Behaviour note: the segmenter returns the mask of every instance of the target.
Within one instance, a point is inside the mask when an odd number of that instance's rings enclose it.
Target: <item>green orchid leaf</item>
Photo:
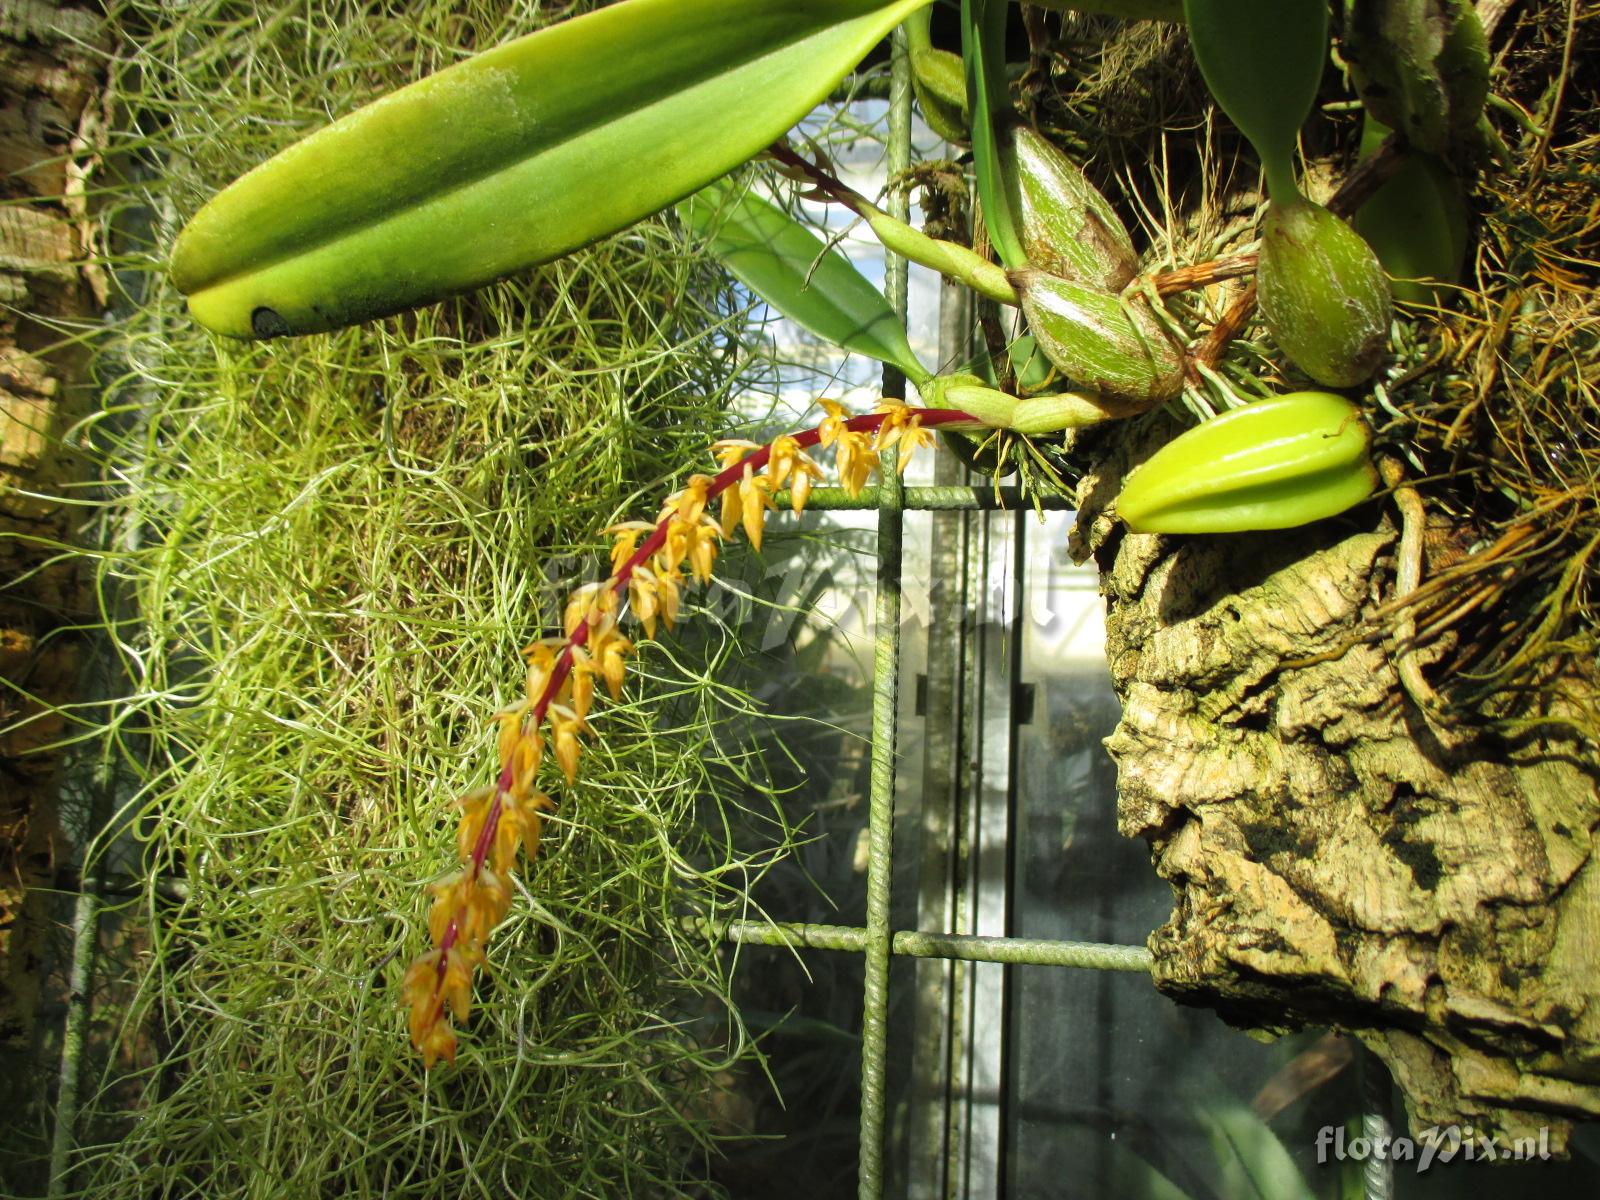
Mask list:
[[[1184,0],[1183,8],[1196,58],[1207,84],[1219,106],[1253,145],[1262,163],[1273,198],[1286,203],[1299,194],[1294,179],[1293,158],[1298,132],[1310,113],[1327,59],[1329,7],[1327,0]]]
[[[1005,73],[1004,47],[1007,7],[1003,0],[961,0],[963,52],[967,70],[968,102],[976,184],[990,241],[1000,261],[1011,270],[1027,266],[1012,195],[1004,183],[999,140],[1004,131],[996,123],[1010,121],[1012,108]]]
[[[881,292],[836,248],[825,244],[811,229],[774,204],[723,179],[678,206],[679,215],[693,232],[708,240],[709,248],[744,285],[777,311],[830,342],[895,366],[920,388],[931,376],[911,350],[902,324]]]
[[[1263,1120],[1248,1108],[1233,1101],[1226,1101],[1200,1110],[1199,1115],[1210,1135],[1223,1177],[1220,1195],[1270,1197],[1274,1200],[1316,1200],[1316,1195],[1279,1137]]]
[[[626,0],[489,50],[369,104],[281,152],[212,199],[183,230],[172,253],[171,275],[197,321],[221,333],[244,338],[325,330],[426,304],[573,251],[678,201],[757,154],[813,109],[889,30],[929,0]]]
[[[1462,277],[1469,237],[1469,209],[1462,180],[1443,161],[1421,151],[1406,149],[1400,168],[1355,213],[1352,224],[1375,252],[1389,276],[1395,298],[1415,304],[1444,304]],[[1390,130],[1369,115],[1365,118],[1360,153],[1363,159],[1378,150]]]

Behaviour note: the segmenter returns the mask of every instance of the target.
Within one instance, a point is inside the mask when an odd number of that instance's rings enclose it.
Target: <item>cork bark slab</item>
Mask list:
[[[1195,539],[1125,534],[1100,511],[1120,472],[1114,464],[1083,481],[1078,546],[1101,564],[1111,671],[1125,711],[1107,746],[1118,764],[1121,832],[1149,841],[1153,864],[1174,889],[1174,911],[1150,939],[1157,986],[1182,1001],[1211,1006],[1231,1022],[1266,1033],[1321,1024],[1355,1033],[1387,1062],[1406,1095],[1414,1128],[1455,1123],[1516,1137],[1550,1126],[1552,1145],[1563,1145],[1570,1119],[1600,1117],[1600,873],[1595,854],[1600,807],[1592,748],[1539,740],[1516,745],[1430,724],[1402,690],[1389,645],[1362,637],[1378,627],[1372,612],[1392,592],[1394,534],[1380,501],[1304,530]]]

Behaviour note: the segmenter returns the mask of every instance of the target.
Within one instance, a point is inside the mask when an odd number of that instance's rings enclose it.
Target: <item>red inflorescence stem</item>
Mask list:
[[[541,694],[524,720],[537,727],[571,670],[573,650],[587,643],[590,625],[583,621],[570,636],[557,659]],[[493,843],[502,809],[502,797],[510,790],[513,780],[513,767],[509,762],[498,777],[495,794],[470,858],[474,875],[480,871]],[[665,542],[673,515],[669,513],[615,574],[614,592],[620,599],[635,568],[648,561]],[[708,502],[745,474],[763,469],[770,459],[773,446],[769,443],[720,471],[707,488]],[[973,415],[954,409],[911,409],[923,427],[957,424],[981,424]],[[443,1003],[442,989],[448,955],[459,936],[459,921],[453,919],[440,943],[440,960],[437,968],[439,1004]],[[844,428],[854,432],[876,431],[890,415],[882,412],[856,416],[845,421]],[[798,449],[804,450],[818,445],[822,435],[818,427],[793,435]]]

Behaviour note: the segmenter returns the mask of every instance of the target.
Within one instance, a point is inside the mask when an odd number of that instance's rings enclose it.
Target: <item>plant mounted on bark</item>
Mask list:
[[[1589,769],[1505,734],[1593,739],[1591,634],[1582,626],[1592,587],[1594,412],[1590,313],[1562,330],[1570,356],[1518,362],[1572,395],[1569,486],[1516,488],[1486,529],[1463,519],[1430,542],[1416,475],[1465,441],[1474,410],[1492,420],[1493,365],[1441,438],[1436,389],[1460,388],[1473,313],[1394,312],[1387,276],[1412,241],[1399,229],[1386,265],[1346,218],[1416,151],[1448,165],[1432,201],[1456,201],[1499,138],[1483,121],[1488,35],[1466,6],[1441,3],[1409,23],[1398,6],[1358,0],[1339,33],[1368,107],[1388,76],[1404,74],[1399,106],[1371,114],[1399,131],[1319,204],[1296,177],[1295,152],[1330,74],[1328,4],[1184,2],[1195,59],[1219,106],[1254,147],[1268,194],[1255,253],[1238,230],[1199,254],[1221,172],[1205,160],[1152,236],[1142,275],[1121,210],[1015,111],[1005,56],[1006,5],[962,3],[964,105],[915,1],[824,0],[756,6],[725,0],[628,0],[465,61],[344,118],[253,171],[198,212],[176,245],[172,270],[197,319],[229,337],[286,336],[394,313],[571,251],[671,204],[753,292],[828,340],[881,359],[910,378],[924,401],[826,421],[766,445],[723,444],[718,474],[696,475],[647,522],[617,525],[611,574],[575,595],[561,633],[529,643],[527,697],[498,713],[498,780],[462,799],[461,873],[435,886],[431,949],[404,976],[413,1037],[429,1065],[456,1052],[444,1009],[466,1019],[472,968],[511,902],[508,873],[554,803],[539,774],[574,785],[596,677],[622,696],[625,659],[673,617],[687,579],[709,579],[718,544],[740,526],[758,547],[766,512],[784,486],[797,513],[821,469],[806,452],[831,443],[845,486],[859,489],[888,446],[907,456],[934,429],[973,433],[1007,460],[1082,476],[1079,548],[1104,563],[1113,635],[1139,646],[1115,668],[1128,708],[1111,748],[1121,761],[1123,828],[1151,839],[1159,867],[1192,901],[1155,938],[1158,982],[1271,1028],[1315,1019],[1351,1026],[1393,1063],[1423,1120],[1456,1116],[1518,1129],[1539,1114],[1600,1114],[1600,1093],[1570,1076],[1600,1040],[1573,1012],[1600,1011],[1580,910],[1600,877],[1590,866],[1600,810]],[[983,226],[970,245],[907,227],[781,138],[890,28],[909,19],[923,104],[951,137],[969,130]],[[777,175],[855,213],[889,249],[943,273],[1014,316],[984,321],[990,353],[941,375],[915,360],[877,291],[778,206],[723,176],[764,151]],[[1509,877],[1476,848],[1505,794],[1524,800],[1525,869]],[[1593,270],[1569,207],[1550,226],[1545,276]],[[1553,543],[1573,550],[1539,588],[1520,588],[1502,569]],[[1554,106],[1522,163],[1532,183],[1550,180],[1551,131],[1572,113]],[[1017,380],[1005,347],[1024,332],[1050,365],[1036,387]],[[1445,511],[1490,465],[1441,464]],[[1523,635],[1524,651],[1466,623],[1472,610],[1493,611]],[[1327,873],[1327,846],[1359,847],[1360,887]],[[1535,951],[1495,923],[1510,905],[1539,931]],[[1495,953],[1463,951],[1449,932],[1477,920]],[[1030,108],[1070,123],[1073,97],[1033,94]],[[1541,953],[1562,964],[1549,986],[1516,981]],[[1435,689],[1425,670],[1452,657],[1463,686]],[[1231,408],[1151,455],[1171,425]],[[1294,541],[1250,539],[1249,533],[1322,522]],[[1438,55],[1420,53],[1418,26],[1451,31]],[[1189,734],[1156,746],[1176,704]],[[1174,545],[1153,531],[1237,535]],[[1258,302],[1269,342],[1242,340]],[[1177,6],[1144,4],[1132,15],[1174,18]],[[1511,973],[1487,982],[1481,965],[1498,955]],[[1510,1022],[1513,1046],[1477,1044]],[[1366,505],[1382,472],[1390,503]],[[1219,895],[1261,898],[1221,913]],[[1047,456],[1033,441],[1073,431]],[[1282,793],[1296,799],[1289,815],[1266,809]],[[1508,227],[1511,201],[1483,219]],[[1126,529],[1113,520],[1122,475]],[[1197,645],[1227,647],[1197,667]],[[1255,949],[1270,930],[1282,953]]]

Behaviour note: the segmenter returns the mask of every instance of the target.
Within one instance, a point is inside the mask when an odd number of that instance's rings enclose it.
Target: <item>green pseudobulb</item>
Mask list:
[[[1378,480],[1370,455],[1371,432],[1354,403],[1328,392],[1306,391],[1256,401],[1227,412],[1181,434],[1132,471],[1116,501],[1116,512],[1134,532],[1203,534],[1291,528],[1343,512],[1373,494]]]
[[[1358,232],[1323,207],[1298,197],[1289,203],[1272,202],[1263,223],[1257,279],[1260,309],[1273,339],[1295,364],[1315,381],[1330,387],[1350,387],[1368,380],[1384,357],[1393,308],[1388,280],[1380,261]]]
[[[1003,181],[1011,196],[1026,257],[1031,266],[1070,281],[1110,291],[1119,291],[1135,276],[1138,256],[1128,231],[1108,201],[1065,154],[1032,128],[1016,127],[1000,141],[1000,159]]]
[[[910,15],[905,21],[914,93],[925,120],[933,131],[949,143],[966,143],[970,137],[967,107],[965,68],[959,55],[933,46],[930,35],[930,11],[925,8]]]
[[[1122,300],[1115,293],[1061,279],[1033,268],[1010,272],[1010,279],[1021,295],[1023,312],[1038,347],[1072,383],[1113,401],[1148,407],[1175,398],[1181,392],[1184,370],[1184,354],[1141,299]]]

